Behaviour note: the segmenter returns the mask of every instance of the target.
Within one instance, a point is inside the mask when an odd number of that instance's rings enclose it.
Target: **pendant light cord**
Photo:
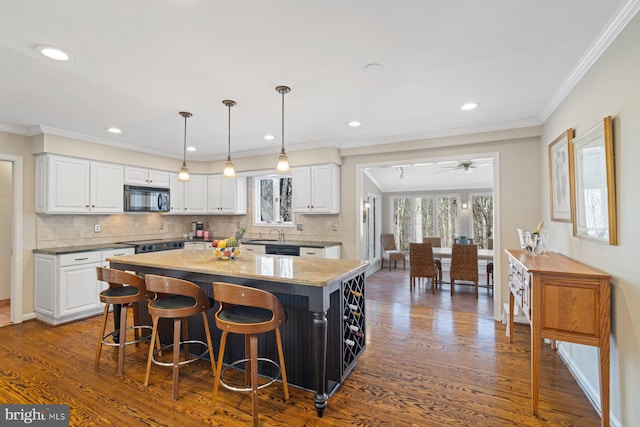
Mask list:
[[[231,120],[231,114],[230,112],[232,104],[230,103],[227,104],[228,108],[228,155],[227,160],[229,161],[231,160],[230,151],[230,140]]]
[[[284,99],[286,91],[285,90],[281,90],[282,98],[282,125],[281,136],[282,140],[281,153],[283,154],[285,153],[284,142],[284,127],[285,127],[284,123],[285,119],[284,112],[285,112],[284,105],[285,102]]]
[[[184,117],[184,137],[183,156],[183,165],[186,165],[186,144],[187,124],[187,116],[186,114],[182,117]]]

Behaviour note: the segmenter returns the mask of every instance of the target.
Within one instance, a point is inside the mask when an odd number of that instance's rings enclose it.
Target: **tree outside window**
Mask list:
[[[421,242],[423,237],[440,236],[442,240],[442,247],[450,247],[454,238],[458,233],[459,214],[458,216],[459,196],[455,195],[434,195],[432,196],[406,197],[393,197],[393,230],[396,241],[396,247],[401,250],[408,250],[409,242]]]
[[[478,244],[480,248],[488,248],[488,239],[493,239],[493,195],[490,193],[478,193],[474,194],[471,194],[472,216],[472,227],[474,243]]]
[[[256,177],[254,182],[255,184],[255,214],[254,216],[256,224],[293,224],[292,197],[292,178],[288,176],[286,177]]]

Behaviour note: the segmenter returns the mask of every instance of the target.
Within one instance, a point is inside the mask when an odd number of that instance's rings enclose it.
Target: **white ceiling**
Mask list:
[[[540,125],[589,64],[637,10],[638,0],[485,0],[481,1],[373,0],[324,1],[282,0],[114,0],[104,1],[60,0],[2,0],[0,19],[0,130],[30,135],[42,132],[67,136],[181,158],[184,121],[177,113],[184,110],[195,114],[188,122],[187,140],[198,150],[186,158],[209,160],[225,158],[227,147],[227,109],[220,101],[231,98],[239,104],[232,108],[232,157],[279,152],[282,98],[274,86],[285,84],[293,89],[285,98],[285,141],[288,151],[331,144],[340,147]],[[35,45],[53,45],[71,52],[73,61],[56,63],[37,54]],[[475,111],[462,111],[459,107],[470,100],[481,104]],[[104,130],[110,126],[122,127],[123,133],[115,137]],[[363,123],[354,129],[345,124],[352,119]],[[364,70],[371,62],[383,65],[375,70]],[[277,136],[272,142],[262,139],[267,132]]]

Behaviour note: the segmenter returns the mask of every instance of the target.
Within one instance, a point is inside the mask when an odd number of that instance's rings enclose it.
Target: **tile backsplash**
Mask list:
[[[247,227],[245,238],[278,238],[276,233],[270,234],[270,230],[277,226],[253,226],[250,215],[226,216],[186,216],[149,213],[145,214],[82,215],[59,215],[37,214],[36,248],[48,248],[109,243],[124,241],[182,238],[190,233],[192,221],[202,221],[206,230],[211,230],[213,238],[223,238],[231,236],[238,227]],[[344,225],[339,225],[339,215],[296,215],[296,224],[292,227],[283,227],[286,240],[299,241],[318,241],[341,242],[340,234],[346,231]],[[100,225],[100,232],[95,232],[95,225]]]

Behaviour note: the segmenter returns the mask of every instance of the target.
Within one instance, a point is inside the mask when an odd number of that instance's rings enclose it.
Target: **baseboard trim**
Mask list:
[[[564,343],[558,342],[557,352],[564,363],[567,367],[574,378],[587,397],[598,414],[602,417],[602,410],[600,406],[600,394],[587,380],[568,353],[564,349]],[[622,423],[610,412],[610,425],[616,427],[623,427]]]

